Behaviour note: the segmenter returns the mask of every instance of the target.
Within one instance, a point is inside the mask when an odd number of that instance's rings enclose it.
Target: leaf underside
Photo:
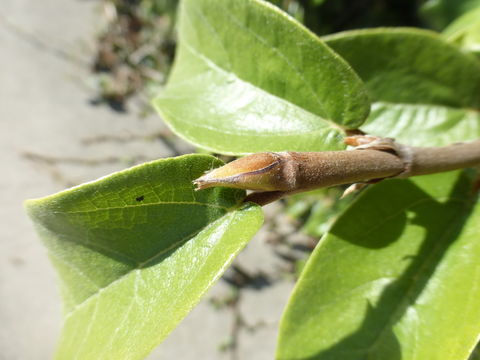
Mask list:
[[[46,198],[27,202],[27,209],[49,251],[50,257],[60,277],[65,310],[65,320],[56,359],[142,359],[160,342],[165,338],[219,277],[238,252],[242,249],[262,223],[261,209],[255,205],[240,205],[245,195],[243,191],[219,188],[195,192],[191,180],[222,163],[209,155],[189,155],[176,158],[160,160],[138,166],[80,186]]]

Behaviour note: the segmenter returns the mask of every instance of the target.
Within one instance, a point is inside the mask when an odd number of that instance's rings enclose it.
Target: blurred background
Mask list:
[[[0,179],[0,217],[2,233],[0,240],[0,360],[51,359],[61,327],[61,304],[54,273],[44,249],[23,209],[22,200],[41,197],[145,161],[198,151],[174,136],[150,107],[149,101],[165,84],[175,53],[175,22],[177,0],[2,0],[0,15],[0,156],[3,169]],[[150,355],[149,359],[273,359],[278,321],[298,273],[320,236],[350,200],[337,201],[342,189],[333,188],[275,203],[267,206],[267,223],[217,285],[161,346]],[[480,0],[301,0],[270,0],[320,35],[356,28],[384,26],[413,26],[441,30],[459,16],[480,4]]]

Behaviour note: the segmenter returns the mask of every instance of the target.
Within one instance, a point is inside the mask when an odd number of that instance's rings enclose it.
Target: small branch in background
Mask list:
[[[20,154],[26,159],[37,162],[42,162],[48,164],[58,164],[62,163],[65,164],[87,166],[97,166],[106,164],[125,163],[128,165],[138,164],[139,163],[148,161],[152,160],[144,156],[140,155],[129,157],[119,157],[113,156],[102,158],[95,159],[91,159],[75,157],[58,157],[40,154],[27,151],[25,151]]]
[[[266,324],[262,321],[252,325],[247,323],[241,312],[240,303],[242,296],[242,290],[246,288],[252,288],[259,290],[272,284],[267,276],[261,272],[253,274],[238,264],[233,264],[227,271],[221,279],[226,281],[230,287],[232,291],[231,295],[220,299],[214,298],[209,301],[217,308],[227,308],[232,311],[233,321],[227,340],[220,347],[221,351],[229,351],[231,360],[240,360],[238,350],[240,334],[242,330],[253,331]]]
[[[107,142],[124,143],[134,141],[148,141],[157,140],[161,142],[170,150],[171,156],[179,156],[185,153],[179,149],[176,144],[176,139],[172,132],[166,129],[167,130],[162,130],[148,134],[135,134],[115,135],[107,134],[101,135],[85,138],[81,140],[82,144],[89,146]]]
[[[247,270],[238,264],[233,264],[229,269],[224,275],[222,279],[230,285],[236,287],[234,288],[240,289],[248,287],[253,289],[260,290],[265,287],[272,285],[272,282],[268,275],[264,274],[263,272],[259,272],[252,274]]]
[[[63,172],[58,169],[57,165],[53,164],[45,163],[39,163],[35,165],[38,165],[43,171],[47,172],[50,177],[54,182],[58,184],[63,188],[69,188],[78,185],[81,181],[67,177]]]
[[[89,61],[73,55],[72,53],[61,48],[53,45],[51,41],[45,40],[39,37],[34,33],[29,31],[14,23],[4,14],[0,13],[0,25],[13,35],[39,50],[50,54],[71,64],[73,64],[84,69],[89,66]]]
[[[154,160],[141,155],[126,157],[111,156],[93,159],[77,157],[68,157],[52,156],[29,151],[24,151],[20,153],[23,158],[34,163],[47,171],[51,178],[56,182],[60,184],[64,187],[71,187],[77,185],[83,181],[81,181],[72,179],[65,175],[64,176],[65,171],[61,171],[59,167],[61,165],[86,166],[86,167],[99,166],[113,164],[120,164],[127,167]]]
[[[239,353],[239,344],[240,334],[242,330],[246,330],[252,332],[265,325],[267,325],[262,321],[250,326],[245,320],[241,312],[240,308],[241,294],[240,290],[234,288],[233,296],[231,296],[223,300],[211,299],[212,304],[217,307],[221,307],[228,306],[228,309],[232,312],[233,320],[227,339],[221,343],[219,349],[223,352],[229,352],[231,360],[241,360]]]
[[[153,132],[149,134],[134,134],[130,133],[121,135],[116,134],[105,134],[83,138],[81,141],[82,144],[87,145],[95,145],[101,143],[110,142],[119,143],[123,143],[140,140],[141,141],[148,141],[153,140],[158,138],[167,137],[173,136],[170,131],[166,130],[160,130],[162,131]]]

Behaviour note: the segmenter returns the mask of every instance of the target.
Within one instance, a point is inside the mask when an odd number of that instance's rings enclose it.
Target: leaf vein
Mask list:
[[[214,204],[197,202],[179,201],[166,201],[164,202],[160,201],[158,202],[150,203],[135,205],[131,205],[112,207],[108,207],[92,209],[87,210],[69,211],[54,211],[51,213],[58,214],[78,214],[98,212],[98,211],[119,210],[129,208],[144,207],[148,206],[167,205],[187,205],[204,206],[221,209],[227,211],[231,210],[228,208],[220,205]]]

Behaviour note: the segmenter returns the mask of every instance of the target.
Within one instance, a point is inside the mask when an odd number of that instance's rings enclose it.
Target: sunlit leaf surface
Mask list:
[[[439,36],[432,32],[416,29],[378,29],[351,31],[324,37],[326,43],[347,60],[364,81],[374,102],[371,114],[361,129],[369,134],[392,137],[407,144],[429,146],[446,145],[457,141],[472,140],[480,137],[480,62],[473,55],[465,53]]]
[[[356,360],[361,359],[388,360],[455,360],[466,359],[476,343],[480,330],[480,241],[480,205],[472,195],[472,181],[465,173],[452,172],[443,174],[419,177],[408,180],[392,180],[382,182],[365,191],[337,221],[316,248],[299,280],[282,319],[278,349],[278,359]]]
[[[343,148],[342,138],[345,128],[356,128],[362,124],[369,112],[369,104],[363,84],[347,64],[304,27],[268,3],[257,0],[184,0],[181,5],[179,17],[179,46],[174,68],[166,89],[154,101],[155,106],[165,120],[178,135],[199,146],[219,153],[238,154],[263,151],[297,150],[310,151]]]

